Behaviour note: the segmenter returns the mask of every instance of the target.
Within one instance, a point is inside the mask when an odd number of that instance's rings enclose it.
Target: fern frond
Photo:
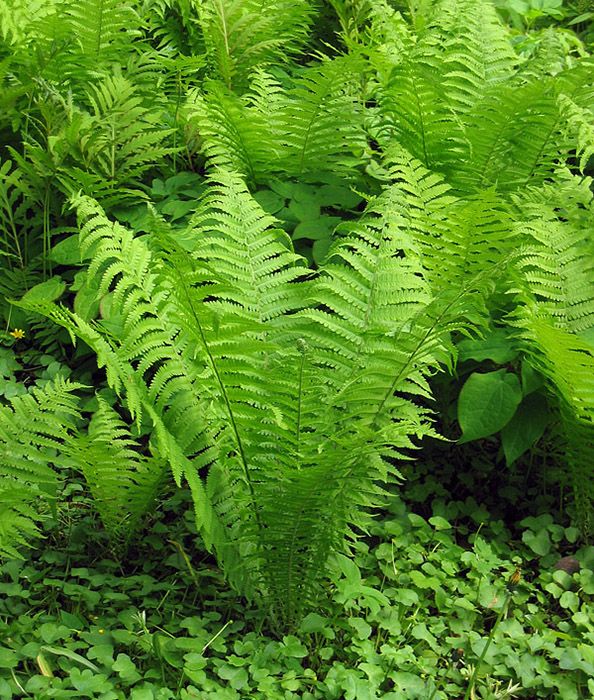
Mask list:
[[[284,89],[263,70],[252,75],[251,90],[239,98],[220,83],[209,83],[205,94],[192,93],[186,110],[190,124],[197,127],[198,138],[203,139],[202,150],[213,166],[242,173],[250,183],[260,182],[277,173],[293,176],[323,170],[351,170],[357,161],[354,154],[364,154],[366,147],[359,79],[360,60],[350,57],[338,57],[307,68],[295,79],[292,86]]]
[[[150,512],[165,481],[167,465],[163,460],[143,455],[140,446],[132,437],[127,427],[116,412],[103,400],[99,398],[99,409],[92,415],[87,434],[79,436],[68,445],[67,453],[82,471],[93,497],[94,504],[113,543],[117,545],[125,545],[138,529],[144,516]]]
[[[566,446],[567,467],[574,491],[577,519],[586,535],[591,531],[594,508],[594,472],[592,462],[592,448],[594,444],[594,347],[576,335],[554,325],[554,321],[541,312],[529,309],[521,315],[517,325],[523,328],[523,336],[530,358],[546,378],[554,394],[558,397]]]
[[[36,522],[42,519],[44,506],[55,497],[59,482],[59,477],[53,465],[57,451],[61,451],[74,432],[79,415],[76,396],[72,395],[81,385],[62,380],[57,380],[42,389],[35,388],[31,393],[10,399],[10,406],[0,406],[0,507],[0,552],[11,556],[17,553],[18,546],[29,542],[28,538],[37,534]]]
[[[297,79],[294,87],[288,91],[286,105],[279,119],[284,153],[281,166],[288,174],[299,175],[309,171],[350,169],[354,164],[358,164],[367,147],[363,128],[362,99],[360,80],[360,62],[357,56],[345,56],[322,62],[305,70]]]
[[[210,298],[209,307],[224,313],[230,310],[229,304],[233,305],[233,312],[262,323],[275,319],[297,309],[300,303],[299,286],[294,284],[306,271],[303,258],[293,252],[289,238],[283,230],[275,227],[276,220],[264,212],[260,206],[249,194],[243,182],[233,173],[218,171],[214,177],[208,191],[190,225],[195,242],[193,258],[204,271],[204,296]]]
[[[388,81],[392,69],[410,54],[416,38],[401,14],[392,8],[386,0],[379,0],[369,4],[369,25],[366,44],[372,49],[369,53],[370,62],[376,72],[380,85],[384,86]]]
[[[517,243],[517,235],[513,233],[512,220],[504,204],[493,191],[464,199],[456,196],[452,187],[439,175],[430,171],[401,147],[393,146],[385,153],[385,177],[389,184],[379,199],[385,211],[397,213],[411,238],[411,246],[422,259],[425,276],[435,293],[454,288],[480,276],[485,269],[493,272],[506,261],[511,262],[512,253]]]
[[[463,123],[454,111],[444,92],[442,81],[444,77],[444,57],[431,45],[420,44],[414,46],[406,56],[394,68],[387,82],[379,92],[381,113],[385,115],[387,126],[392,127],[383,141],[390,145],[396,140],[426,167],[435,171],[447,172],[453,162],[463,157],[467,148],[464,136]]]
[[[40,0],[33,2],[26,0],[1,0],[0,5],[0,37],[8,44],[12,46],[23,44],[30,35],[35,24],[39,22],[52,13],[55,5],[55,0]]]
[[[590,109],[578,105],[568,96],[561,94],[558,99],[561,112],[568,125],[568,129],[575,133],[576,150],[576,154],[579,158],[579,167],[582,174],[590,159],[594,154],[594,112]]]
[[[526,245],[520,259],[520,270],[530,293],[541,311],[545,311],[553,319],[558,327],[574,333],[589,329],[594,326],[594,247],[584,234],[584,229],[558,220],[554,216],[546,217],[546,210],[536,206],[534,212],[539,217],[521,224],[521,234],[526,240]]]
[[[439,69],[443,86],[443,95],[451,109],[460,117],[465,114],[481,100],[484,94],[498,84],[507,81],[512,75],[517,62],[517,58],[510,41],[510,32],[499,19],[491,2],[471,0],[443,0],[433,5],[431,16],[421,42],[433,47],[442,54]]]
[[[594,470],[592,466],[592,454],[594,454],[594,423],[577,419],[575,415],[571,410],[566,409],[561,411],[562,421],[562,427],[565,434],[565,450],[570,483],[572,487],[576,522],[586,537],[590,536],[594,529]],[[591,362],[590,371],[594,368]]]
[[[90,92],[89,98],[91,105],[92,115],[81,123],[79,130],[79,140],[82,162],[92,171],[104,178],[119,183],[129,182],[175,149],[163,144],[174,129],[163,128],[158,110],[153,109],[149,110],[134,84],[119,73],[105,79]]]
[[[453,2],[445,0],[437,3],[425,29],[416,44],[410,45],[405,55],[395,67],[388,81],[384,83],[380,94],[382,111],[390,118],[396,138],[410,153],[430,169],[447,173],[456,168],[457,161],[466,158],[468,149],[465,133],[466,115],[478,104],[491,89],[510,78],[515,64],[515,56],[507,35],[490,2]]]
[[[8,478],[0,477],[0,558],[15,559],[23,559],[21,550],[32,545],[33,540],[41,535],[38,525],[44,518],[44,514],[39,507],[40,491],[32,485],[22,485]]]
[[[429,396],[428,377],[455,352],[448,336],[455,331],[466,332],[480,321],[482,282],[475,281],[450,295],[433,296],[422,274],[422,261],[406,228],[406,218],[389,207],[388,198],[372,203],[362,221],[339,228],[339,236],[309,293],[309,307],[286,320],[300,351],[291,364],[299,371],[298,416],[296,446],[300,466],[297,472],[288,473],[264,495],[266,520],[279,523],[265,532],[268,549],[266,571],[275,572],[269,588],[295,609],[284,609],[289,618],[299,613],[301,601],[311,600],[329,551],[367,527],[366,509],[383,501],[382,485],[399,477],[392,460],[404,457],[415,446],[412,438],[432,433],[430,412],[420,403]],[[283,523],[280,508],[290,509],[291,519]]]
[[[273,116],[275,109],[275,97],[281,89],[271,81],[259,80],[260,89],[256,95],[240,98],[230,91],[221,83],[209,82],[204,95],[194,92],[190,94],[186,108],[187,117],[190,127],[197,129],[197,135],[201,142],[201,149],[211,165],[217,168],[229,170],[243,174],[249,183],[256,183],[262,180],[267,173],[274,170],[274,163],[278,160],[280,144],[273,128]]]
[[[83,57],[88,60],[89,64],[96,67],[110,60],[121,51],[123,46],[129,45],[137,31],[139,24],[139,18],[132,2],[124,4],[116,0],[79,0],[69,4],[69,12],[74,39],[80,47]]]
[[[300,51],[307,40],[310,26],[313,19],[313,6],[306,0],[232,0],[225,2],[221,0],[199,0],[198,5],[199,19],[207,54],[219,78],[230,88],[241,90],[246,87],[248,77],[255,68],[267,65],[283,63]]]
[[[545,77],[522,84],[511,82],[486,94],[484,100],[469,115],[469,125],[465,133],[470,145],[470,159],[462,164],[453,181],[465,191],[474,191],[495,185],[501,191],[514,191],[525,185],[541,183],[555,171],[557,164],[565,162],[575,149],[575,141],[566,134],[582,129],[583,142],[582,153],[587,153],[589,134],[583,131],[581,121],[588,113],[583,111],[592,101],[591,75],[592,63],[585,59],[577,66],[554,78]],[[575,108],[568,109],[568,100],[573,101]]]

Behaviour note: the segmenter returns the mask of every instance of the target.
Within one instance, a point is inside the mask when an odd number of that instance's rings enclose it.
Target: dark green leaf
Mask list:
[[[502,444],[508,467],[540,439],[550,419],[545,398],[540,394],[532,394],[523,400],[513,417],[501,432]]]
[[[459,441],[460,444],[492,435],[502,429],[513,416],[522,399],[522,393],[519,381],[516,375],[502,370],[488,373],[473,373],[468,379],[461,390],[458,402],[458,418],[463,434]]]

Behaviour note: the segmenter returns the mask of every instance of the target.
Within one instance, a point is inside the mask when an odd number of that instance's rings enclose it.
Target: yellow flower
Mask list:
[[[22,329],[16,328],[14,330],[10,331],[9,335],[10,335],[16,339],[21,339],[25,337],[25,333]]]
[[[511,575],[508,580],[508,583],[509,587],[514,587],[518,585],[520,583],[521,579],[521,572],[519,568],[516,568],[514,572]]]

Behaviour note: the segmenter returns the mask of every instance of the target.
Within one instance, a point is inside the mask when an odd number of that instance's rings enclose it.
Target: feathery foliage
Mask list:
[[[82,471],[102,521],[114,544],[126,544],[135,534],[143,517],[154,507],[167,475],[167,465],[161,460],[143,455],[141,446],[131,435],[125,424],[113,409],[103,400],[99,399],[99,407],[92,417],[86,434],[79,434],[68,444],[68,455]]]
[[[455,292],[432,296],[422,277],[420,258],[410,250],[403,220],[379,199],[360,223],[345,227],[316,279],[303,279],[306,269],[270,216],[265,215],[236,176],[219,173],[183,240],[192,248],[187,252],[162,230],[153,237],[151,247],[118,225],[110,223],[90,199],[77,201],[81,224],[81,250],[92,258],[88,274],[100,280],[99,294],[112,294],[111,319],[118,318],[117,331],[86,322],[67,309],[39,304],[27,307],[50,316],[94,348],[113,388],[121,395],[134,419],[151,406],[150,419],[161,421],[184,455],[183,477],[195,479],[206,466],[210,468],[196,511],[198,523],[214,546],[231,579],[247,595],[255,589],[280,620],[291,625],[314,598],[330,552],[365,527],[366,509],[382,501],[380,484],[397,476],[391,460],[415,445],[410,437],[431,433],[430,415],[409,397],[428,397],[427,379],[453,352],[450,335],[480,324],[482,292],[489,283],[484,272]],[[213,514],[228,534],[220,541],[211,521]]]
[[[363,125],[362,95],[358,77],[363,63],[350,56],[325,60],[300,72],[285,90],[269,75],[261,71],[254,75],[249,91],[239,98],[222,84],[214,82],[208,84],[204,95],[193,93],[187,108],[187,119],[197,130],[202,142],[202,151],[211,165],[235,170],[243,174],[251,184],[264,181],[274,174],[298,177],[313,171],[348,172],[361,160],[367,147]]]
[[[48,513],[48,504],[56,497],[59,485],[59,474],[55,467],[59,465],[58,455],[75,430],[78,413],[77,399],[72,393],[81,387],[74,383],[58,381],[42,390],[37,388],[33,393],[11,399],[10,406],[0,406],[0,499],[2,506],[0,513],[0,554],[12,557],[19,557],[17,546],[30,546],[31,537],[39,535],[36,523]]]
[[[197,5],[198,19],[202,32],[205,51],[215,77],[220,78],[228,88],[243,89],[246,85],[250,74],[257,67],[284,63],[303,48],[308,39],[308,31],[313,18],[313,8],[309,0],[274,0],[265,2],[261,0],[232,0],[228,2],[221,0],[198,0]]]
[[[331,553],[346,548],[365,530],[372,509],[383,503],[386,486],[399,479],[398,460],[408,459],[422,437],[433,435],[432,375],[455,365],[458,341],[486,327],[507,327],[546,383],[563,430],[569,480],[574,482],[577,518],[588,529],[594,494],[578,488],[592,473],[587,451],[592,443],[591,345],[594,322],[594,209],[590,176],[594,151],[594,61],[579,40],[557,31],[534,34],[532,44],[513,36],[488,0],[446,0],[412,3],[404,15],[393,2],[282,0],[155,0],[125,4],[115,0],[74,2],[0,0],[0,132],[6,137],[0,156],[0,256],[9,264],[0,281],[0,293],[15,297],[54,274],[56,294],[35,287],[11,310],[47,335],[50,321],[80,342],[74,357],[97,363],[94,379],[105,380],[118,397],[112,407],[102,399],[87,429],[78,429],[70,386],[57,384],[0,409],[0,420],[19,418],[19,433],[1,438],[18,457],[2,466],[0,537],[4,553],[13,554],[36,533],[38,493],[58,485],[57,454],[80,466],[112,541],[123,546],[157,498],[167,470],[192,492],[198,529],[237,592],[258,600],[278,626],[293,626],[318,595]],[[290,233],[307,254],[314,250],[315,270],[293,248]],[[72,237],[74,217],[63,211],[69,200],[76,210],[79,234]]]

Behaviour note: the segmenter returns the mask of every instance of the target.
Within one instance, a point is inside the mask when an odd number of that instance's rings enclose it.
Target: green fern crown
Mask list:
[[[156,459],[167,459],[178,482],[185,478],[194,492],[197,522],[207,544],[214,547],[232,582],[242,592],[262,595],[283,619],[292,621],[312,599],[330,551],[366,526],[366,509],[383,501],[381,484],[398,476],[393,461],[414,446],[412,439],[431,432],[431,416],[423,404],[429,393],[427,377],[452,355],[450,333],[475,326],[483,311],[480,293],[487,282],[473,275],[457,292],[434,292],[424,279],[422,261],[406,221],[399,212],[394,191],[372,203],[360,221],[342,226],[325,265],[314,275],[293,251],[286,235],[252,198],[238,176],[219,171],[180,245],[158,220],[148,241],[109,221],[95,202],[84,196],[75,202],[81,224],[80,245],[83,255],[92,259],[87,274],[110,299],[109,324],[86,321],[65,307],[37,304],[28,307],[52,318],[91,346],[134,421],[146,415],[153,424],[152,448]]]

